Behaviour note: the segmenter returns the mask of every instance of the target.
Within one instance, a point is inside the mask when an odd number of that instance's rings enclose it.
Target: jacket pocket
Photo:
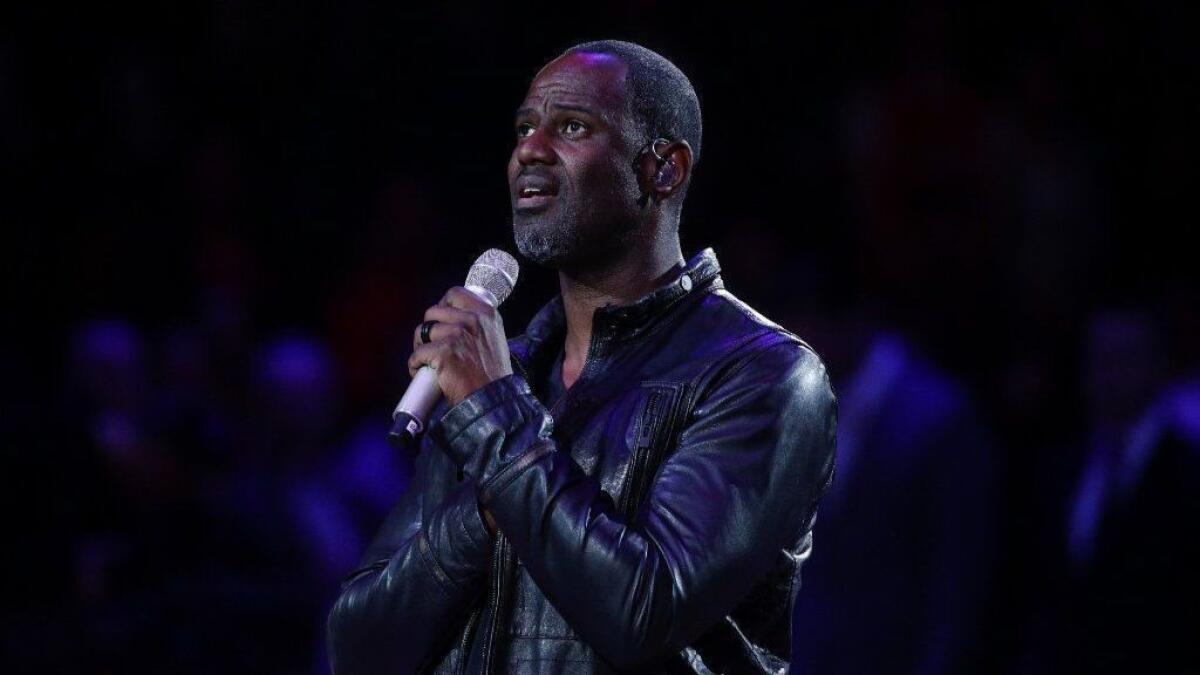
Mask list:
[[[642,383],[642,387],[647,390],[644,403],[635,420],[635,443],[630,461],[631,465],[625,476],[618,500],[618,510],[628,521],[632,520],[646,495],[659,467],[673,446],[687,412],[688,386],[684,383],[650,381]]]

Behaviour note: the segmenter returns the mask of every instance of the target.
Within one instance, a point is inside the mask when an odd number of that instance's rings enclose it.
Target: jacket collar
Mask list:
[[[603,346],[633,338],[641,334],[653,324],[655,319],[663,315],[685,298],[702,294],[709,290],[723,287],[718,260],[712,248],[708,246],[690,258],[677,277],[630,304],[605,306],[596,309],[593,316],[593,339]],[[514,359],[527,369],[539,369],[543,361],[556,351],[566,331],[565,314],[561,292],[544,305],[529,322],[523,336],[512,341],[510,351]]]

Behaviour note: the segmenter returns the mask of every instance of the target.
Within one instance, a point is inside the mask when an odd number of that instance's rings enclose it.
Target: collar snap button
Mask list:
[[[687,274],[682,274],[679,279],[679,283],[684,291],[689,291],[693,288],[693,283],[691,277]]]

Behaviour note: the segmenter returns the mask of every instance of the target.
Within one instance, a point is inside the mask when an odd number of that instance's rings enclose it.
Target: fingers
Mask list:
[[[430,343],[438,341],[457,334],[462,328],[458,325],[454,323],[440,321],[431,326],[428,333]],[[421,338],[421,329],[423,324],[418,324],[413,332],[413,349],[425,343]]]
[[[449,289],[438,304],[481,314],[488,317],[495,312],[494,308],[474,293],[461,286],[456,286]]]
[[[465,333],[477,336],[484,335],[484,322],[498,319],[497,310],[464,287],[458,286],[449,289],[440,301],[426,310],[423,321],[437,321],[428,331],[429,343],[421,341],[421,324],[413,329],[413,351],[408,363],[410,377],[423,365],[429,365],[437,370],[442,346]]]
[[[445,305],[435,305],[426,310],[424,317],[425,321],[431,320],[468,327],[478,326],[481,315],[474,312]]]
[[[410,356],[407,364],[410,377],[415,376],[416,371],[422,366],[428,365],[436,371],[440,365],[440,358],[445,345],[432,342],[428,344],[421,344],[414,347],[414,351]]]
[[[435,306],[426,311],[424,321],[436,321],[428,330],[429,343],[433,343],[459,334],[464,331],[474,331],[478,326],[478,317],[467,312],[449,307]],[[414,349],[425,343],[421,338],[421,329],[423,324],[418,324],[413,331],[413,345]]]

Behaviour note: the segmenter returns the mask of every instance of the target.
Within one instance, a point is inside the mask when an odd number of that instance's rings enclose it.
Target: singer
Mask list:
[[[347,576],[328,616],[329,653],[335,675],[386,673],[783,673],[789,669],[792,608],[802,563],[810,556],[817,505],[832,478],[837,404],[822,361],[805,342],[752,309],[725,289],[714,252],[707,248],[685,261],[678,236],[681,208],[701,153],[701,111],[693,86],[677,67],[656,53],[628,42],[600,41],[571,47],[536,74],[514,119],[515,146],[508,164],[515,242],[524,257],[558,271],[561,291],[510,341],[498,310],[465,288],[451,288],[415,330],[410,373],[429,365],[443,394],[420,437],[414,480],[361,558],[361,566]]]

